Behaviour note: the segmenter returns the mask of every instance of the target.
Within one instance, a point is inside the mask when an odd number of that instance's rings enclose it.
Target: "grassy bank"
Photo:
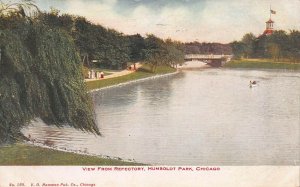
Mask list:
[[[150,67],[146,65],[144,65],[135,72],[124,76],[122,76],[108,79],[93,81],[87,82],[87,86],[88,90],[98,89],[101,88],[118,84],[123,83],[134,80],[136,80],[140,79],[157,75],[165,74],[174,72],[177,70],[176,69],[166,66],[158,66],[155,72],[151,72],[150,69]]]
[[[271,69],[289,69],[300,70],[300,63],[282,62],[276,62],[271,59],[242,59],[240,60],[233,60],[225,65],[224,67],[231,68],[251,68],[256,69],[254,68]]]
[[[142,165],[140,164],[113,159],[106,159],[93,156],[89,156],[59,151],[35,146],[23,144],[15,144],[7,146],[3,147],[0,147],[0,165],[4,166],[5,165],[117,165],[119,166],[124,165]]]

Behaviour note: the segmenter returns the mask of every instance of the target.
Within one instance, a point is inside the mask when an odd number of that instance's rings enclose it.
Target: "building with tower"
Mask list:
[[[269,19],[266,23],[266,28],[263,34],[264,35],[271,35],[274,31],[274,21],[272,19],[272,14],[276,14],[276,11],[272,10],[270,6],[270,17]]]
[[[274,21],[270,18],[266,23],[266,28],[263,34],[264,35],[271,35],[273,33],[274,29],[273,25],[274,27]]]

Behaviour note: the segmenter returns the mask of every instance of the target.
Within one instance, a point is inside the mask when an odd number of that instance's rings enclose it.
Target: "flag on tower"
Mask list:
[[[270,10],[271,14],[276,14],[276,11],[275,11],[271,9]]]

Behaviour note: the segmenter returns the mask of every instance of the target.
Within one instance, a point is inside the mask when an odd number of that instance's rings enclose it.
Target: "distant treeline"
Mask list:
[[[184,59],[183,44],[181,43],[170,39],[166,40],[163,40],[153,35],[149,34],[145,38],[138,34],[134,35],[125,35],[113,29],[106,28],[98,24],[94,24],[83,17],[66,14],[60,15],[58,10],[52,9],[52,12],[40,13],[35,19],[39,22],[52,28],[58,28],[68,33],[74,40],[76,48],[80,55],[82,60],[86,66],[95,66],[113,69],[125,69],[127,62],[133,62],[143,61],[152,65],[154,69],[160,64],[169,65],[182,64]]]
[[[212,43],[206,43],[193,42],[189,43],[186,43],[185,46],[185,53],[188,54],[218,54],[231,55],[232,53],[232,49],[230,44]]]
[[[274,31],[274,33],[270,35],[262,35],[257,37],[250,33],[244,35],[241,41],[236,41],[231,43],[233,53],[236,58],[271,58],[277,61],[287,61],[296,62],[300,63],[300,31],[293,30],[288,33],[282,30],[277,30],[279,31]]]

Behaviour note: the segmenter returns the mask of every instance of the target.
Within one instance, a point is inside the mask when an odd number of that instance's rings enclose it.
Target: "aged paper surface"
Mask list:
[[[98,138],[92,134],[83,134],[69,127],[58,128],[52,126],[48,127],[38,118],[32,125],[21,130],[28,144],[56,150],[108,158],[118,161],[125,161],[149,164],[145,166],[79,166],[71,163],[64,166],[57,164],[22,164],[22,151],[9,155],[0,149],[0,157],[16,157],[15,162],[0,163],[0,187],[27,187],[66,186],[70,187],[131,186],[180,186],[279,187],[300,187],[300,116],[299,69],[293,70],[280,67],[278,71],[272,68],[281,62],[299,66],[299,50],[300,8],[300,0],[251,0],[173,0],[90,0],[36,0],[31,2],[42,10],[50,13],[47,21],[51,22],[51,16],[58,17],[67,14],[85,18],[92,28],[102,25],[105,32],[112,33],[108,40],[117,40],[128,35],[146,39],[153,37],[162,38],[164,43],[179,41],[184,43],[185,49],[184,60],[192,62],[181,64],[170,64],[178,69],[167,76],[161,75],[154,77],[152,86],[147,78],[130,84],[123,83],[117,87],[112,86],[112,92],[108,89],[97,90],[92,93],[97,118],[103,138]],[[125,69],[121,71],[107,71],[107,66],[86,72],[86,82],[91,82],[97,79],[108,79],[129,75],[142,66],[138,60],[149,53],[138,56],[136,51],[128,56],[114,51],[114,47],[121,49],[129,47],[122,44],[126,39],[107,45],[100,45],[101,41],[107,41],[97,32],[98,42],[85,38],[79,42],[80,34],[76,35],[73,27],[68,28],[68,16],[65,22],[52,22],[66,28],[76,43],[83,65],[97,64],[103,58],[113,64],[108,68]],[[250,69],[224,70],[219,67],[235,58],[244,60],[248,63],[254,61],[275,63],[260,69],[251,66]],[[2,0],[0,10],[7,4],[18,8],[17,17],[27,16],[31,10],[13,4],[27,2]],[[0,70],[2,61],[8,57],[6,41],[0,37]],[[134,63],[126,64],[117,60],[124,58],[132,60],[130,55],[137,56]],[[166,47],[166,51],[178,56],[176,49]],[[282,35],[290,43],[281,44]],[[99,31],[90,29],[88,36]],[[77,128],[98,130],[78,125]],[[58,40],[57,48],[65,41]],[[195,74],[203,71],[202,77]],[[28,18],[26,23],[35,21]],[[249,42],[256,47],[248,47]],[[279,38],[272,38],[272,33]],[[247,106],[250,111],[244,111]],[[178,127],[171,125],[179,123]],[[207,102],[198,102],[202,99]],[[143,114],[149,112],[149,116]]]
[[[295,187],[299,186],[299,167],[285,166],[236,166],[232,167],[226,166],[220,167],[221,170],[217,172],[207,171],[181,172],[183,171],[139,171],[135,172],[123,171],[113,171],[109,172],[96,170],[87,172],[83,171],[82,167],[60,166],[49,167],[43,166],[20,167],[16,166],[12,166],[8,167],[0,167],[0,183],[1,187],[12,186],[24,186],[44,186],[72,186],[108,186],[112,187],[123,186],[145,186],[149,187],[156,186],[179,186],[177,187],[186,186],[210,186],[214,187],[221,186],[241,186],[246,187],[261,186],[284,187]]]

